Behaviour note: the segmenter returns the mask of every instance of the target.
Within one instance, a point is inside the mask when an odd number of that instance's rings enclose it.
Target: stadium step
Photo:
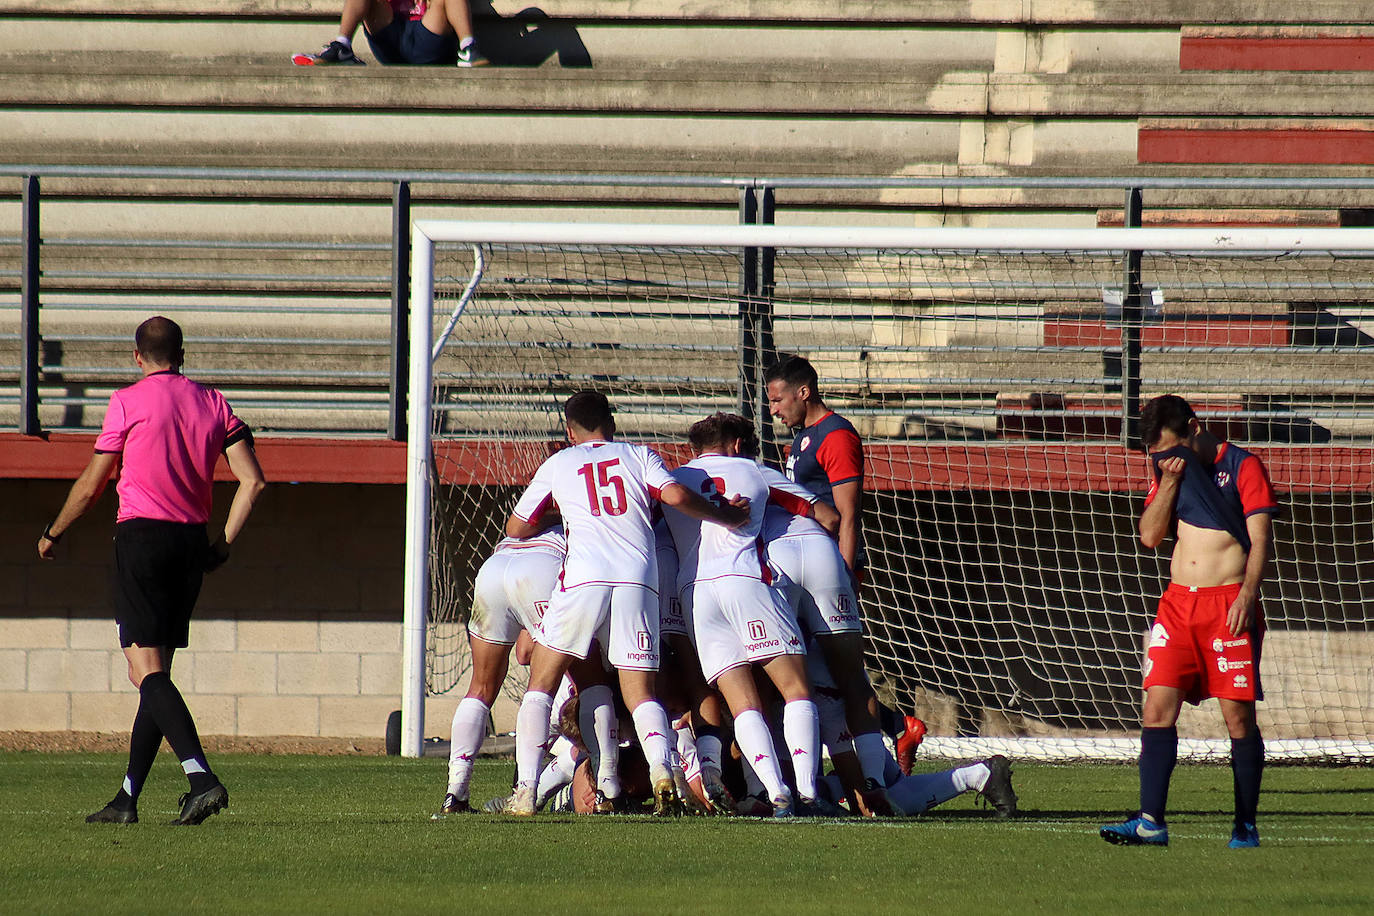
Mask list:
[[[1139,125],[1138,156],[1141,163],[1202,165],[1212,164],[1313,165],[1366,167],[1374,158],[1374,121],[1367,119],[1339,118],[1244,119],[1232,118],[1186,118],[1166,119],[1142,118]]]

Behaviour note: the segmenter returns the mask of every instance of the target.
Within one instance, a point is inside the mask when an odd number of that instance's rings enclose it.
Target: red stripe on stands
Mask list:
[[[383,439],[319,439],[258,437],[256,443],[257,458],[270,482],[366,483],[393,484],[404,483],[406,476],[406,444]],[[24,436],[16,433],[0,433],[0,477],[28,479],[75,479],[87,465],[93,452],[96,436],[92,434],[51,434],[46,438]],[[215,480],[234,480],[226,462],[221,460],[216,469]]]
[[[1141,330],[1141,344],[1146,347],[1179,346],[1288,346],[1290,331],[1288,319],[1259,318],[1247,316],[1213,316],[1191,321],[1168,321],[1144,326]],[[1047,346],[1120,346],[1122,327],[1098,320],[1060,319],[1046,318],[1044,322],[1044,341]]]
[[[1142,127],[1138,130],[1137,158],[1140,163],[1210,164],[1289,164],[1366,165],[1374,161],[1374,129],[1352,128],[1314,128],[1247,129]]]
[[[1027,442],[1023,444],[915,445],[870,443],[866,447],[865,488],[880,491],[920,491],[958,489],[1116,491],[1142,491],[1148,473],[1143,455],[1117,446]],[[305,439],[261,437],[256,445],[259,459],[270,482],[404,484],[406,444],[382,439]],[[1276,487],[1282,490],[1374,490],[1374,448],[1281,446],[1254,450],[1265,461]],[[562,446],[553,442],[515,444],[490,440],[457,442],[438,462],[442,479],[451,484],[524,486],[544,458]],[[53,434],[47,439],[0,432],[0,478],[74,480],[89,461],[96,436],[89,434]],[[654,444],[671,466],[691,456],[685,444]],[[226,463],[219,463],[216,480],[233,480]]]
[[[1180,43],[1180,66],[1181,70],[1296,71],[1361,71],[1374,70],[1374,36],[1334,36],[1324,35],[1288,38],[1267,36],[1192,36],[1184,34]]]

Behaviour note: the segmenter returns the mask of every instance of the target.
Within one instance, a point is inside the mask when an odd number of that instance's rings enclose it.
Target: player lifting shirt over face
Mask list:
[[[1231,848],[1259,846],[1255,821],[1263,763],[1263,746],[1254,706],[1263,697],[1258,673],[1264,625],[1257,596],[1272,559],[1272,526],[1279,504],[1260,458],[1206,431],[1185,399],[1166,394],[1147,403],[1141,413],[1142,440],[1151,461],[1152,479],[1138,527],[1144,546],[1157,547],[1172,530],[1176,538],[1170,569],[1170,583],[1162,598],[1150,633],[1144,672],[1145,697],[1139,768],[1141,811],[1132,819],[1100,828],[1102,839],[1121,845],[1168,845],[1164,815],[1170,778],[1177,756],[1177,719],[1184,700],[1196,704],[1209,697],[1217,697],[1231,740],[1235,812]]]

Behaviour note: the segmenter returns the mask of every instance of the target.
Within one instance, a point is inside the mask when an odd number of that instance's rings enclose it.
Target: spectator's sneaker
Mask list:
[[[293,63],[299,66],[328,65],[364,65],[364,61],[357,57],[351,47],[337,40],[333,40],[319,52],[315,54],[299,53],[293,56]]]
[[[471,807],[468,799],[459,799],[452,793],[447,793],[439,810],[430,817],[435,820],[442,820],[448,815],[453,814],[472,813],[476,810]]]
[[[872,817],[894,817],[898,814],[885,790],[876,780],[869,778],[865,783],[864,789],[858,793],[863,805]]]
[[[186,793],[180,797],[181,812],[179,816],[169,823],[173,825],[198,825],[212,815],[229,807],[229,796],[226,788],[222,784],[219,783],[200,793]]]
[[[985,801],[992,806],[998,817],[1009,818],[1016,816],[1018,797],[1012,787],[1011,777],[1012,771],[1008,760],[1003,755],[996,755],[983,762],[989,767],[990,774],[980,794]]]
[[[100,810],[86,817],[85,822],[90,823],[132,824],[138,822],[136,807],[125,807],[117,806],[113,800]]]
[[[1227,846],[1232,849],[1253,848],[1260,846],[1260,842],[1256,826],[1250,823],[1243,823],[1234,825],[1232,836]]]
[[[1135,845],[1168,846],[1168,832],[1166,826],[1142,815],[1138,815],[1121,823],[1106,825],[1100,828],[1099,835],[1107,842],[1118,845]]]
[[[490,799],[483,804],[482,811],[489,814],[504,814],[510,800],[510,796],[502,796]]]
[[[457,52],[456,66],[460,68],[470,68],[486,66],[491,62],[480,53],[475,42],[465,47],[460,47]]]
[[[669,775],[655,780],[653,786],[653,815],[659,817],[676,817],[682,815],[682,801],[678,794],[673,778]]]
[[[702,780],[703,786],[714,812],[721,815],[729,815],[737,813],[735,800],[724,783],[719,772],[705,768],[702,772]]]
[[[910,775],[916,753],[926,734],[927,729],[925,723],[920,718],[913,716],[904,716],[905,730],[895,741],[896,757],[901,772],[905,775]]]
[[[536,810],[536,786],[529,784],[518,784],[506,804],[502,813],[513,816],[524,817],[533,817]]]

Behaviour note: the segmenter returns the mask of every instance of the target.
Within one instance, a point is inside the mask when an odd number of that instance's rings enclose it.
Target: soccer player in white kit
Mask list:
[[[679,592],[706,679],[721,691],[734,717],[736,743],[769,794],[777,817],[815,813],[820,755],[819,721],[805,672],[805,648],[798,624],[780,591],[773,587],[760,536],[765,506],[771,501],[804,515],[813,511],[804,490],[792,484],[771,488],[756,462],[741,454],[742,440],[753,436],[752,426],[741,417],[718,413],[693,425],[688,436],[696,458],[673,473],[675,478],[689,488],[722,502],[743,496],[749,499],[750,520],[736,530],[707,526],[672,510],[665,512],[679,552]],[[784,699],[783,732],[791,757],[799,799],[794,799],[783,778],[750,665],[759,663]]]
[[[646,447],[612,441],[616,427],[608,400],[597,391],[578,391],[564,405],[566,432],[572,446],[551,456],[541,465],[507,522],[506,535],[524,539],[540,532],[540,516],[555,503],[563,519],[568,541],[568,554],[543,620],[543,632],[534,649],[529,684],[517,717],[517,786],[506,813],[525,817],[534,814],[538,767],[548,740],[552,693],[573,662],[586,659],[598,639],[619,677],[622,695],[632,715],[640,745],[649,764],[657,814],[677,813],[680,802],[673,778],[673,732],[665,710],[654,694],[654,681],[659,662],[659,623],[658,580],[650,510],[654,500],[699,519],[722,525],[739,525],[748,519],[747,506],[711,502],[674,481],[659,455]],[[612,769],[617,762],[602,757],[600,770]]]
[[[474,585],[473,604],[467,628],[473,670],[467,692],[453,715],[447,793],[437,815],[472,812],[468,795],[474,760],[485,738],[490,711],[508,671],[510,652],[523,629],[533,635],[540,632],[543,616],[566,555],[566,539],[561,525],[555,525],[528,539],[503,538],[479,570]]]

